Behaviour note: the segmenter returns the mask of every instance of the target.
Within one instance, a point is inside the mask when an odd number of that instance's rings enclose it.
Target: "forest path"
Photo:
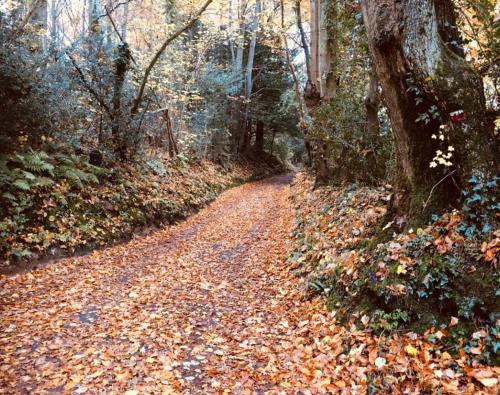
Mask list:
[[[187,220],[149,235],[135,238],[128,243],[96,252],[88,256],[66,259],[30,272],[0,279],[0,351],[0,393],[95,393],[99,389],[105,392],[134,394],[141,393],[262,393],[276,388],[269,376],[269,366],[276,360],[271,349],[287,341],[291,328],[301,319],[293,312],[301,302],[297,292],[298,282],[284,267],[286,240],[291,229],[292,209],[289,200],[289,176],[279,176],[228,190],[209,206]]]

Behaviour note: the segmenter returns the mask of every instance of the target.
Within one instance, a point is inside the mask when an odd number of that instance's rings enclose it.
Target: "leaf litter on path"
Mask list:
[[[383,342],[367,331],[335,323],[335,314],[325,310],[320,299],[306,301],[300,287],[302,280],[292,275],[285,265],[288,237],[291,230],[293,213],[289,201],[289,176],[280,176],[234,188],[225,192],[210,206],[183,222],[146,236],[137,237],[125,244],[99,251],[87,256],[62,260],[31,272],[0,278],[1,319],[0,324],[0,393],[120,393],[131,394],[284,393],[365,393],[371,381],[384,380],[392,383],[396,393],[417,393],[440,384],[444,392],[463,386],[464,377],[448,377],[446,370],[439,378],[425,345],[402,337]],[[477,378],[485,387],[494,386],[498,370],[486,369]],[[467,377],[474,377],[478,370],[473,370]],[[404,352],[411,343],[411,353]]]

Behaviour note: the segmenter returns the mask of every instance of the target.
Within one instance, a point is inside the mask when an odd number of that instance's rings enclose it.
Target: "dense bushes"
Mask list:
[[[373,330],[386,333],[403,328],[421,332],[434,328],[441,331],[435,340],[445,344],[450,352],[457,352],[463,348],[464,352],[487,362],[498,362],[500,346],[496,337],[499,332],[498,290],[500,286],[500,276],[497,269],[500,252],[500,232],[495,214],[499,206],[494,191],[496,179],[484,182],[471,178],[464,209],[435,218],[432,224],[423,229],[410,229],[403,233],[398,233],[396,224],[386,221],[386,203],[392,193],[389,187],[372,189],[355,186],[337,189],[325,187],[311,190],[312,181],[301,175],[295,185],[295,204],[299,220],[295,232],[295,248],[291,251],[289,260],[299,273],[307,274],[310,291],[325,294],[330,308],[337,310],[338,316],[346,320],[353,316],[366,322],[365,314]],[[460,343],[464,337],[469,339],[467,344]]]
[[[311,137],[324,144],[323,154],[330,173],[329,178],[333,183],[352,182],[359,182],[365,184],[375,184],[380,183],[388,177],[387,170],[390,166],[392,159],[392,140],[387,123],[381,122],[382,128],[378,128],[376,133],[371,134],[368,130],[364,101],[364,81],[361,77],[360,82],[353,84],[350,80],[348,85],[339,88],[336,94],[336,100],[322,105],[316,110],[314,117],[314,124],[311,133]],[[386,120],[381,112],[380,119],[386,121]]]
[[[0,26],[0,69],[0,152],[11,151],[28,138],[33,142],[38,142],[41,134],[48,128],[50,121],[46,107],[47,92],[36,70],[39,65],[33,54],[27,57],[29,51],[21,45],[14,51],[15,42],[7,41],[8,30],[4,29]],[[3,17],[0,13],[0,25]]]

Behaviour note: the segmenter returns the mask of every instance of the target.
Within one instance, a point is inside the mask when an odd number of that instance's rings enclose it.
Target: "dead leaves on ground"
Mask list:
[[[0,368],[0,393],[94,393],[99,390],[132,395],[147,393],[324,394],[329,393],[360,394],[368,392],[417,393],[438,391],[452,393],[494,393],[499,369],[469,364],[465,356],[456,359],[414,334],[377,338],[369,329],[336,323],[335,313],[326,311],[321,300],[305,301],[300,290],[301,280],[285,269],[286,241],[292,225],[292,213],[288,199],[288,188],[279,178],[242,186],[226,192],[210,206],[185,222],[86,257],[67,259],[26,274],[0,278],[1,319],[0,346],[2,353]]]

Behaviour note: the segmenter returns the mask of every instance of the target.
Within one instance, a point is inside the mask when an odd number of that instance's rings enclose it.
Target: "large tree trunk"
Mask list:
[[[449,35],[455,26],[450,0],[363,0],[362,6],[369,47],[388,108],[395,144],[397,168],[396,191],[393,203],[397,213],[408,215],[411,222],[426,219],[426,214],[439,212],[450,204],[455,203],[460,195],[461,180],[475,169],[485,170],[493,166],[498,170],[498,157],[488,149],[492,136],[484,126],[485,102],[481,80],[460,55],[459,49],[452,51],[448,45],[455,37]],[[453,147],[452,166],[429,167],[438,150],[447,152],[449,146]],[[440,134],[440,124],[445,126],[445,141],[432,137]],[[452,114],[456,111],[463,111],[463,115]]]
[[[304,93],[304,101],[310,114],[314,117],[315,112],[321,104],[331,101],[335,96],[337,85],[337,72],[336,68],[337,60],[337,54],[335,50],[336,43],[335,20],[336,16],[335,1],[329,0],[311,0],[311,12],[310,16],[311,32],[311,74],[312,84],[306,86]],[[328,164],[328,160],[329,154],[328,149],[327,136],[316,135],[316,140],[306,141],[306,149],[316,173],[316,184],[321,185],[327,183],[330,176],[330,170]]]
[[[320,94],[322,101],[331,101],[335,95],[337,84],[337,55],[335,50],[336,44],[336,35],[334,22],[337,18],[336,14],[335,1],[329,0],[317,0],[320,4],[319,51],[319,66],[320,88]]]
[[[242,73],[245,36],[246,28],[244,19],[246,11],[247,0],[238,0],[237,4],[238,18],[238,35],[236,52],[232,68],[234,76],[237,81],[237,87],[238,91],[242,89],[242,82],[244,79]],[[243,132],[244,124],[244,111],[246,110],[246,106],[240,102],[234,101],[231,105],[231,118],[232,120],[230,129],[231,137],[231,150],[233,154],[237,154],[240,147],[240,139]],[[232,12],[231,7],[229,12]]]
[[[305,88],[304,95],[304,100],[308,109],[311,110],[318,106],[320,101],[320,85],[321,81],[319,56],[320,36],[320,0],[310,0],[310,40],[311,44],[310,49],[310,80]]]
[[[310,12],[311,46],[311,66],[311,76],[313,87],[314,85],[319,92],[320,76],[319,55],[320,25],[320,0],[310,0]]]

